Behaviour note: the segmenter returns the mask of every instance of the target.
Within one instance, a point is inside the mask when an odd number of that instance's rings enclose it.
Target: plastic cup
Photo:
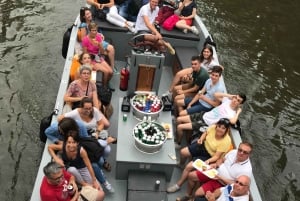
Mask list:
[[[123,114],[123,121],[126,122],[127,120],[127,114]]]

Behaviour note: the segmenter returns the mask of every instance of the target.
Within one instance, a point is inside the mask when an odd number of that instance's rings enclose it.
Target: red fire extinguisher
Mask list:
[[[126,91],[128,87],[129,75],[129,69],[128,71],[127,66],[126,66],[121,70],[120,77],[120,87],[119,85],[120,90],[125,91]]]

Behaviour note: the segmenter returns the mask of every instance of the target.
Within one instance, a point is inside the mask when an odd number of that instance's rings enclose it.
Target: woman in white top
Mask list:
[[[108,8],[109,11],[108,12],[106,15],[106,20],[111,23],[117,26],[127,28],[129,31],[134,32],[134,23],[129,21],[128,21],[118,13],[118,10],[114,0],[86,0],[86,2],[90,5],[94,6],[97,10],[102,10],[106,8]]]
[[[81,102],[80,107],[64,114],[58,117],[58,121],[59,121],[65,117],[73,118],[74,120],[78,120],[83,122],[84,123],[89,134],[96,138],[101,145],[103,148],[104,146],[104,152],[103,156],[104,160],[103,163],[104,168],[109,169],[109,165],[106,160],[111,150],[111,148],[109,144],[118,142],[117,141],[117,139],[108,135],[108,132],[103,129],[109,127],[110,123],[109,122],[101,112],[95,107],[93,107],[93,102],[90,98],[86,97],[84,97]]]

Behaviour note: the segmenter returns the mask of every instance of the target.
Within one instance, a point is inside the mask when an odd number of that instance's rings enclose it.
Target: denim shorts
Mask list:
[[[210,110],[211,109],[204,106],[198,101],[196,101],[190,108],[186,109],[188,114],[192,114],[202,112],[200,111],[204,111],[206,112]],[[184,103],[186,107],[191,101],[192,101],[193,97],[187,97],[184,99]]]
[[[189,152],[190,152],[193,159],[199,158],[200,159],[204,161],[212,157],[210,155],[207,151],[205,147],[205,142],[201,143],[203,144],[199,144],[196,142],[188,146]]]

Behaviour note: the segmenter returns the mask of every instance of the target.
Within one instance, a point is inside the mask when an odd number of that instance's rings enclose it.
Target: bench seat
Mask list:
[[[189,40],[198,41],[200,40],[200,37],[190,32],[189,32],[186,34],[184,33],[180,30],[176,28],[175,27],[172,31],[168,31],[164,29],[163,30],[162,26],[160,30],[163,37],[177,39]],[[114,25],[105,20],[96,19],[96,22],[99,26],[101,30],[107,31],[124,32],[128,32],[128,29]]]
[[[176,28],[175,27],[172,31],[168,31],[161,27],[160,31],[162,36],[168,38],[180,39],[187,40],[199,41],[200,39],[200,37],[190,32],[186,33],[186,34],[184,33],[180,30]]]
[[[175,58],[173,66],[173,74],[175,75],[176,73],[182,69],[186,68],[191,66],[191,57],[197,55],[199,55],[199,52],[196,47],[183,47],[177,46],[179,47],[174,47],[175,51],[176,51]]]

